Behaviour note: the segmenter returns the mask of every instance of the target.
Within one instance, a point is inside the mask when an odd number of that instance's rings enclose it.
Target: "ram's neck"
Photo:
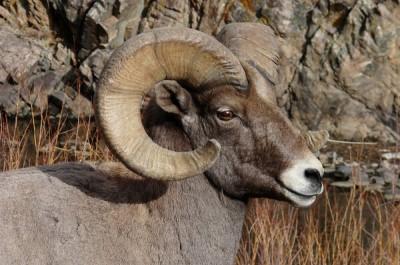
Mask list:
[[[226,196],[213,187],[204,174],[181,181],[170,182],[166,193],[157,200],[150,203],[152,215],[163,217],[154,219],[163,222],[161,226],[154,224],[154,238],[163,238],[152,243],[169,253],[175,253],[179,260],[171,260],[168,264],[232,264],[239,244],[245,212],[245,204],[241,201],[235,200]],[[163,147],[178,151],[184,151],[192,149],[189,142],[178,125],[169,117],[161,117],[162,113],[152,113],[151,122],[146,124],[147,130],[152,139]],[[166,244],[167,240],[171,244]],[[231,258],[231,263],[227,262]]]
[[[151,214],[146,225],[152,235],[147,238],[149,246],[152,246],[151,256],[156,257],[162,253],[169,253],[169,255],[153,259],[150,264],[233,264],[238,249],[245,212],[245,206],[242,202],[230,199],[216,192],[208,183],[207,179],[203,176],[198,176],[188,180],[170,183],[168,189],[164,195],[148,205]]]

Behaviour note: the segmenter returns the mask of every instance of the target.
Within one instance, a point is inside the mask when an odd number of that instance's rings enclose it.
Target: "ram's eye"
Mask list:
[[[228,121],[234,118],[235,117],[234,113],[230,110],[218,110],[217,112],[217,116],[220,120],[224,121]]]

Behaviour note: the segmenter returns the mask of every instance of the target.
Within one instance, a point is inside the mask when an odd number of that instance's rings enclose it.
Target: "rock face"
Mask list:
[[[30,110],[35,114],[40,113],[46,110],[48,105],[48,96],[54,91],[58,89],[58,85],[62,83],[62,79],[72,66],[66,64],[65,56],[58,59],[52,54],[57,52],[53,49],[34,39],[15,32],[10,28],[0,27],[0,53],[1,57],[0,70],[0,109],[11,115],[30,116]]]
[[[217,34],[225,24],[233,22],[257,22],[269,25],[282,41],[282,60],[279,78],[276,88],[278,103],[298,126],[304,129],[327,129],[333,137],[349,140],[373,139],[388,142],[399,140],[398,117],[400,102],[400,1],[344,0],[281,0],[182,0],[79,0],[67,1],[53,0],[47,1],[29,0],[22,2],[14,0],[0,1],[0,85],[2,92],[0,96],[0,109],[10,115],[30,116],[30,109],[39,114],[49,104],[58,105],[57,97],[69,97],[63,102],[73,102],[76,96],[69,93],[71,89],[81,93],[89,105],[95,89],[97,80],[112,51],[133,35],[156,27],[171,26],[191,27],[213,35]],[[75,117],[79,113],[72,104],[69,113],[69,117]],[[20,100],[21,104],[15,107],[14,100]],[[86,115],[92,115],[91,111],[85,111]]]
[[[394,132],[399,104],[400,87],[396,84],[400,83],[400,5],[391,2],[379,3],[372,1],[338,1],[331,5],[321,0],[309,14],[310,21],[306,33],[302,56],[297,67],[294,78],[289,87],[293,96],[291,112],[294,118],[308,127],[313,128],[321,127],[326,128],[333,134],[339,137],[349,139],[364,139],[368,137],[386,140],[397,137]]]

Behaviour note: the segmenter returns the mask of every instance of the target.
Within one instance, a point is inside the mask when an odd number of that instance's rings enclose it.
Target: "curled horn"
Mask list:
[[[222,30],[217,34],[217,39],[232,51],[241,62],[245,62],[256,68],[257,70],[262,71],[262,75],[274,82],[276,82],[278,77],[278,65],[280,58],[280,45],[278,37],[276,36],[271,28],[265,25],[258,23],[231,23],[224,26]]]
[[[255,85],[254,87],[258,94],[264,99],[268,101],[276,101],[274,91],[270,89],[272,83],[274,86],[279,84],[279,76],[278,66],[280,62],[280,43],[278,38],[270,27],[259,23],[231,23],[224,26],[217,36],[217,39],[232,51],[240,61],[245,68],[249,75],[248,77]]]
[[[160,180],[177,180],[200,174],[212,166],[219,156],[220,146],[216,140],[211,139],[203,146],[189,152],[177,152],[163,148],[152,141],[146,133],[141,120],[141,104],[146,93],[162,80],[171,80],[184,81],[189,87],[198,91],[223,85],[230,85],[239,90],[246,90],[248,85],[244,70],[236,57],[225,47],[212,37],[197,31],[185,28],[161,28],[138,35],[128,41],[114,52],[102,73],[96,95],[96,113],[98,123],[104,134],[106,141],[113,152],[128,168],[141,175]]]

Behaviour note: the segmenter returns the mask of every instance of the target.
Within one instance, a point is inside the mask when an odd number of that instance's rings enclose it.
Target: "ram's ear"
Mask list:
[[[308,146],[312,152],[318,152],[326,143],[329,139],[329,132],[326,130],[322,130],[318,131],[308,131],[304,136]]]
[[[159,83],[155,86],[155,96],[156,102],[160,108],[169,113],[178,114],[176,115],[182,116],[186,115],[191,111],[193,107],[192,100],[190,93],[179,84],[175,81],[170,80],[166,80]]]

